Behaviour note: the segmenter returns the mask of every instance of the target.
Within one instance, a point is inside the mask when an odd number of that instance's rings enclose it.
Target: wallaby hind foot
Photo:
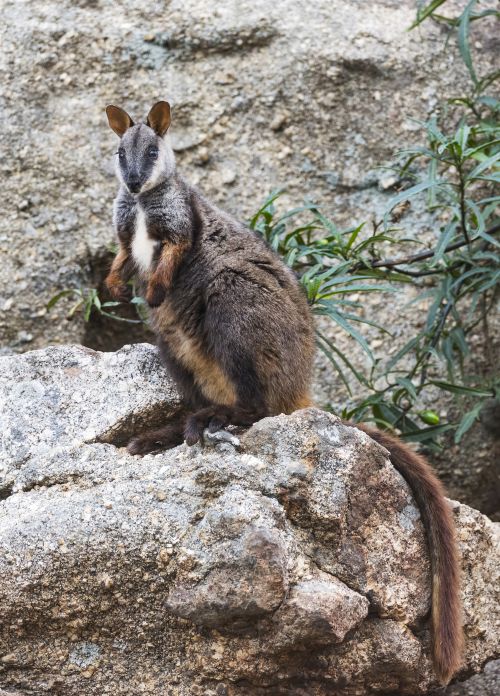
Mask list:
[[[184,419],[180,418],[158,429],[147,431],[141,435],[132,438],[127,445],[127,449],[130,454],[137,455],[144,455],[154,451],[173,448],[181,444],[184,440]]]
[[[184,435],[186,443],[190,446],[202,440],[205,428],[208,428],[209,432],[212,433],[222,430],[229,424],[237,426],[247,426],[249,427],[262,418],[266,414],[257,409],[245,409],[238,407],[216,406],[212,406],[202,409],[188,416],[185,426]]]

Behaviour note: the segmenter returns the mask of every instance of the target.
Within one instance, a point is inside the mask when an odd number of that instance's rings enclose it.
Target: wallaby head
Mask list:
[[[164,101],[160,101],[153,106],[148,115],[146,123],[134,124],[130,116],[121,108],[111,105],[107,106],[106,111],[110,127],[120,138],[120,143],[116,156],[116,174],[124,186],[133,194],[137,194],[153,188],[171,176],[175,170],[175,161],[174,154],[170,145],[164,138],[170,125],[170,105]]]

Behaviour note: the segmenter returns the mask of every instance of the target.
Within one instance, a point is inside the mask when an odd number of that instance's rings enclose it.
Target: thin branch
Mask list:
[[[438,275],[443,273],[443,269],[433,269],[418,271],[410,271],[405,269],[401,269],[397,267],[393,267],[393,271],[415,278],[433,275]],[[457,263],[450,266],[445,270],[451,271],[461,266],[461,263]]]
[[[459,181],[460,203],[460,211],[462,231],[467,244],[470,245],[470,238],[467,229],[466,219],[467,215],[466,213],[465,192],[465,183],[463,171],[460,165],[458,159],[457,161],[456,168],[459,174]]]
[[[442,305],[438,323],[429,345],[425,350],[423,357],[424,359],[423,365],[420,377],[420,387],[422,387],[426,381],[427,377],[427,372],[429,364],[429,360],[432,354],[432,350],[437,346],[445,327],[447,319],[451,311],[460,298],[459,294],[462,286],[465,281],[462,277],[456,284],[453,296]]]
[[[433,257],[435,253],[435,249],[431,249],[426,251],[404,257],[383,259],[374,261],[368,264],[361,262],[352,267],[351,272],[355,272],[368,266],[372,268],[392,268],[403,264],[407,265]],[[482,237],[478,236],[468,240],[461,240],[449,245],[445,249],[445,253],[451,251],[455,250],[481,239]],[[500,232],[500,223],[486,231],[487,234],[492,235]]]

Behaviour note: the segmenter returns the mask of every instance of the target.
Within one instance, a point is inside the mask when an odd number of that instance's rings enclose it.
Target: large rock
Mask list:
[[[153,694],[251,696],[270,693],[315,696],[381,693],[422,694],[436,685],[429,659],[428,614],[430,589],[426,543],[418,511],[406,484],[388,461],[387,452],[362,433],[343,425],[336,417],[315,408],[263,420],[243,434],[215,438],[190,449],[184,445],[161,454],[134,458],[121,446],[134,431],[178,408],[178,398],[150,346],[140,345],[109,355],[76,347],[54,348],[0,359],[0,427],[2,434],[3,499],[0,503],[0,689],[27,694],[61,693],[69,696]],[[464,566],[463,595],[467,643],[462,676],[481,670],[483,663],[499,654],[498,622],[499,550],[495,526],[479,512],[453,502]]]
[[[423,139],[413,119],[424,119],[438,110],[439,102],[466,92],[470,82],[453,40],[445,44],[446,30],[429,21],[408,33],[416,12],[415,0],[315,0],[314,4],[295,0],[239,2],[232,0],[175,0],[142,5],[131,0],[59,0],[3,1],[0,8],[0,92],[1,144],[0,255],[0,350],[17,352],[71,341],[106,350],[147,338],[144,331],[94,315],[88,325],[79,313],[71,322],[65,318],[75,298],[65,300],[47,313],[46,304],[62,288],[99,285],[110,262],[111,207],[115,189],[112,160],[118,140],[107,126],[103,107],[112,101],[128,107],[136,118],[144,115],[154,99],[168,98],[174,106],[172,137],[181,170],[207,194],[243,220],[256,211],[265,196],[278,187],[288,187],[287,206],[299,205],[306,196],[323,204],[339,225],[349,226],[381,216],[398,182],[377,166],[395,162],[397,149]],[[463,445],[440,467],[454,494],[491,514],[498,505],[491,493],[496,475],[491,438],[480,430],[470,445]],[[367,315],[392,328],[391,337],[372,327],[361,327],[378,359],[396,353],[420,324],[426,309],[415,288],[390,297],[374,295],[364,299]],[[318,403],[340,409],[351,399],[331,364],[320,356],[314,390]],[[473,23],[472,49],[480,75],[496,62],[498,47],[492,19]],[[415,199],[402,222],[404,236],[435,244],[437,223]],[[361,369],[368,369],[365,356],[349,335],[337,329],[334,342]],[[436,408],[453,422],[449,401],[441,399]],[[353,401],[364,399],[363,387],[351,383]],[[444,11],[454,13],[464,2],[448,0]],[[499,336],[499,326],[492,316],[491,337]],[[420,407],[436,407],[436,393]],[[411,313],[407,306],[409,299],[417,299]],[[483,374],[482,363],[472,373]]]
[[[445,696],[497,696],[498,692],[498,688],[500,681],[500,659],[487,663],[483,672],[473,676],[465,682],[451,684],[445,691]]]

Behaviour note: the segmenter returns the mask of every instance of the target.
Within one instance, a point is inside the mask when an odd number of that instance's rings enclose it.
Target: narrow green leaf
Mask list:
[[[461,395],[469,395],[485,397],[491,396],[493,395],[492,390],[486,390],[482,388],[478,388],[468,387],[462,385],[458,385],[444,381],[436,380],[432,380],[428,383],[434,385],[445,391],[456,394]]]
[[[495,139],[481,144],[472,148],[465,149],[464,155],[467,157],[472,157],[476,154],[487,148],[500,143],[500,139]]]
[[[141,324],[145,323],[145,321],[141,319],[136,320],[118,316],[118,315],[102,310],[101,314],[110,318],[116,321],[133,324]]]
[[[343,361],[359,382],[365,386],[369,387],[369,384],[365,377],[360,373],[350,361],[344,353],[333,344],[325,335],[318,331],[316,331],[317,337],[326,344],[326,346],[336,353],[341,360]]]
[[[500,70],[496,70],[490,73],[480,80],[477,86],[476,91],[480,93],[485,91],[484,90],[496,81],[500,76]]]
[[[46,305],[46,309],[49,310],[60,300],[64,297],[76,294],[79,292],[75,289],[66,289],[61,291],[52,297]]]
[[[84,315],[84,321],[87,322],[89,321],[91,312],[92,310],[92,302],[87,301],[85,304]]]
[[[261,207],[250,220],[249,225],[251,229],[255,229],[255,227],[259,219],[268,209],[274,202],[278,198],[285,192],[281,189],[270,194],[270,195]]]
[[[438,425],[412,431],[403,432],[400,436],[402,440],[413,442],[425,442],[454,428],[454,424],[445,424],[441,425]]]
[[[457,142],[460,148],[460,153],[463,154],[467,148],[467,143],[469,138],[470,132],[470,127],[466,123],[462,123],[458,130],[456,137]]]
[[[352,247],[363,227],[365,223],[362,223],[362,224],[355,228],[350,235],[346,245],[347,250],[350,250]]]
[[[478,80],[474,68],[469,45],[469,25],[471,13],[478,0],[469,0],[460,18],[458,29],[458,44],[461,55],[469,71],[471,78],[476,86],[478,84]]]
[[[496,174],[495,174],[487,176],[478,176],[474,178],[477,180],[484,181],[493,183],[498,184],[500,183],[500,173]]]
[[[83,303],[83,299],[79,299],[70,309],[68,313],[68,317],[72,317],[76,312],[82,305]]]
[[[449,223],[448,223],[443,231],[440,235],[431,264],[432,267],[436,266],[443,258],[447,247],[450,243],[455,233],[459,223],[455,220],[453,220]]]
[[[495,111],[499,109],[500,109],[500,100],[490,96],[481,96],[476,100],[480,103],[485,105],[489,108]]]
[[[307,204],[294,208],[288,211],[279,217],[277,223],[281,223],[288,219],[301,213],[307,211],[316,210],[317,206],[313,204]]]
[[[480,402],[474,406],[474,408],[464,415],[456,431],[454,439],[455,443],[459,443],[463,436],[473,425],[478,418],[483,404]]]
[[[415,400],[417,399],[417,394],[414,383],[408,378],[404,377],[399,377],[396,381],[397,384],[401,385],[408,394]]]
[[[435,117],[433,117],[427,122],[422,123],[434,140],[442,145],[448,145],[448,139],[437,126],[437,121]]]
[[[419,25],[438,8],[447,0],[432,0],[426,7],[421,10],[417,10],[417,17],[416,19],[409,28],[410,31]]]
[[[477,12],[472,15],[471,16],[471,21],[475,21],[487,16],[495,16],[496,18],[500,18],[500,11],[492,9],[488,9],[480,12]]]
[[[340,378],[347,390],[350,397],[352,394],[352,392],[349,384],[344,374],[342,367],[341,367],[333,354],[325,344],[318,339],[317,344],[320,349],[326,356],[331,362]]]
[[[364,351],[370,358],[373,362],[373,354],[366,341],[362,334],[358,331],[346,320],[341,312],[330,311],[329,316],[350,335],[353,337]]]
[[[408,353],[416,348],[418,344],[418,337],[414,337],[403,346],[395,355],[391,357],[387,364],[387,370],[391,370],[399,361],[403,357]]]
[[[490,168],[496,162],[500,160],[500,151],[494,154],[478,164],[466,177],[467,180],[472,180],[476,178],[486,169]]]
[[[390,200],[384,216],[386,218],[393,208],[402,201],[405,201],[423,191],[436,186],[440,186],[442,182],[435,180],[426,180],[403,191]]]
[[[482,230],[478,231],[478,235],[482,238],[484,239],[494,246],[499,247],[500,249],[500,242],[491,235],[486,232],[486,231]]]

